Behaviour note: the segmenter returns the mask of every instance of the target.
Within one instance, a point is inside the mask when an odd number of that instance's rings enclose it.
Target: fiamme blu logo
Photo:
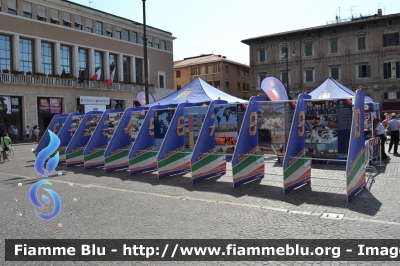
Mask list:
[[[60,141],[57,135],[55,135],[52,131],[48,130],[50,138],[50,142],[47,147],[40,151],[36,158],[35,162],[34,167],[37,173],[44,177],[46,177],[53,172],[58,164],[59,158],[59,153],[57,150],[60,145]],[[43,188],[50,196],[54,203],[54,209],[52,213],[48,214],[44,214],[38,211],[35,211],[38,216],[39,217],[44,220],[50,220],[56,217],[60,213],[61,209],[61,201],[57,193],[51,189]],[[42,180],[35,183],[30,189],[29,194],[30,200],[33,205],[40,209],[44,209],[45,208],[39,200],[38,195],[38,191],[41,185],[52,185],[48,180]],[[48,196],[42,195],[41,197],[45,204],[50,204],[50,200]],[[49,156],[54,155],[51,157]]]

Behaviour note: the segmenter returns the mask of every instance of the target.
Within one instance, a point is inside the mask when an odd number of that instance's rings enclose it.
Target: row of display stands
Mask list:
[[[50,134],[58,135],[60,142],[59,149],[59,163],[65,163],[67,167],[83,164],[84,170],[102,166],[108,172],[123,169],[129,170],[131,175],[151,171],[158,171],[159,178],[191,172],[193,183],[208,178],[226,174],[227,160],[231,160],[233,183],[234,187],[265,176],[264,155],[283,156],[283,192],[287,193],[298,187],[311,182],[311,158],[321,160],[346,162],[346,182],[347,200],[349,200],[365,186],[365,147],[363,131],[364,124],[364,92],[358,89],[352,102],[347,99],[324,99],[312,100],[309,95],[301,94],[297,101],[268,102],[264,97],[256,96],[252,97],[247,105],[239,103],[231,103],[221,100],[216,100],[206,103],[182,103],[177,106],[156,105],[149,108],[141,107],[122,110],[93,111],[85,113],[62,114],[55,116],[35,151],[39,153],[50,144]],[[309,105],[318,103],[322,110],[320,114],[309,114]]]

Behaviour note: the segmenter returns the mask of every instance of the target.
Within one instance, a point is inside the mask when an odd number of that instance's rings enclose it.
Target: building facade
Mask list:
[[[301,92],[309,92],[317,87],[330,76],[347,87],[355,91],[361,86],[373,100],[381,103],[382,110],[392,111],[400,110],[400,48],[399,44],[400,14],[384,15],[378,9],[378,14],[345,20],[338,20],[323,26],[297,30],[252,38],[241,41],[250,46],[251,90],[252,94],[262,91],[260,87],[262,79],[268,76],[275,76],[283,81],[292,98],[297,98]]]
[[[244,99],[249,99],[250,95],[249,90],[250,86],[249,79],[249,66],[228,59],[224,56],[211,54],[202,54],[204,55],[186,58],[174,62],[174,89],[179,90],[194,79],[194,78],[199,77],[211,85],[233,96]]]
[[[102,102],[109,108],[127,108],[137,104],[136,93],[144,89],[144,68],[143,25],[139,23],[65,0],[0,0],[0,70],[0,126],[8,130],[16,125],[20,130],[27,125],[38,125],[43,131],[56,113],[71,113],[77,110],[88,111],[80,103],[80,97],[91,97],[94,101]],[[148,55],[148,75],[149,91],[156,100],[173,92],[173,38],[172,33],[149,26],[146,26]],[[109,79],[114,72],[113,85],[105,87],[105,81]],[[101,73],[98,81],[89,81],[96,72]],[[110,101],[104,102],[102,97],[108,97]]]

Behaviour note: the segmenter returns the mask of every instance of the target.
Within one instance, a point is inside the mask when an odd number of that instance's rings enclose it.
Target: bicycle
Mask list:
[[[4,152],[4,147],[2,151],[1,150],[0,162],[4,163],[6,160],[9,161],[13,159],[14,155],[13,147],[11,146],[9,146],[9,150],[5,151]]]

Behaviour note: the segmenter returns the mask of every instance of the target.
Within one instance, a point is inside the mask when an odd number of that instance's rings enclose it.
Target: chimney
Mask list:
[[[378,16],[382,16],[382,9],[378,9]]]
[[[223,59],[226,59],[226,56],[222,56]]]

